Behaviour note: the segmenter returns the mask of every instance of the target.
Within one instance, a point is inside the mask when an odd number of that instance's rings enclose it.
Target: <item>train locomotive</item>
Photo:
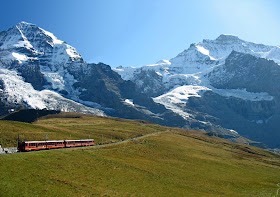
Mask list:
[[[24,142],[19,141],[18,144],[18,151],[22,152],[40,150],[54,149],[63,148],[78,147],[89,146],[93,146],[94,144],[94,139],[83,139],[81,140],[59,140],[41,141],[22,141]]]

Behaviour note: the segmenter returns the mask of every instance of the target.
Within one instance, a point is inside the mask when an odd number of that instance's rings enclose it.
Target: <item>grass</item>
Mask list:
[[[68,139],[83,139],[94,138],[97,144],[102,144],[102,134],[103,136],[103,143],[115,142],[138,136],[161,131],[166,130],[166,127],[161,126],[138,120],[126,120],[118,118],[111,118],[103,117],[72,113],[61,113],[63,114],[49,115],[40,119],[32,124],[13,121],[6,121],[0,120],[0,143],[4,147],[8,147],[17,146],[17,137],[20,133],[20,138],[27,141],[38,140],[45,140],[47,136],[48,140]]]
[[[198,132],[168,128],[168,132],[157,134],[120,144],[101,146],[33,152],[5,155],[0,155],[0,196],[272,196],[276,194],[280,180],[280,155],[255,147],[231,143],[215,137],[210,137]],[[140,135],[135,130],[144,127],[141,122],[128,121],[116,119],[106,119],[95,117],[95,128],[99,128],[99,132],[107,132],[110,136],[110,130],[115,129],[113,133],[115,132],[126,137],[130,135]],[[73,121],[72,125],[79,125],[78,120],[82,121],[79,129],[86,128],[87,132],[92,131],[87,125],[88,118],[76,119],[51,119],[39,120],[33,126],[52,130],[59,128],[63,134],[65,129],[70,132],[78,131],[70,126],[68,121]],[[144,124],[151,129],[142,129],[147,133],[158,131],[166,131],[167,128],[155,125]],[[129,124],[132,130],[127,129],[128,135],[120,134],[117,128],[121,129],[125,124]],[[116,125],[110,129],[109,121]],[[102,125],[109,125],[107,129],[102,129]]]

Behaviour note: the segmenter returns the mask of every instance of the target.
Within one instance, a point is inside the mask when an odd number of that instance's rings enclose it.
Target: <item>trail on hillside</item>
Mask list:
[[[120,144],[125,143],[132,141],[133,141],[144,138],[151,136],[157,135],[159,134],[171,132],[171,130],[169,130],[167,131],[158,132],[154,133],[150,133],[145,135],[139,136],[132,138],[127,139],[122,141],[116,142],[105,144],[96,145],[93,147],[99,148],[100,146],[100,148],[108,146]],[[81,148],[85,148],[83,147],[78,147]]]

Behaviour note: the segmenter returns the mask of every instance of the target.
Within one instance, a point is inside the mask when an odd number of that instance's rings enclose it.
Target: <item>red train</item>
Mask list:
[[[27,151],[39,150],[54,149],[63,148],[74,147],[93,146],[94,144],[94,139],[84,139],[80,140],[61,140],[43,141],[29,141],[19,142],[18,145],[18,150],[22,152]]]

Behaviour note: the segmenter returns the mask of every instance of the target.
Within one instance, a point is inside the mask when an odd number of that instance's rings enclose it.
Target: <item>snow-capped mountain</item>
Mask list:
[[[113,70],[107,64],[89,64],[85,62],[75,48],[60,40],[51,33],[33,24],[22,22],[0,34],[0,115],[23,107],[28,108],[70,111],[100,115],[104,116],[108,115],[126,118],[147,120],[164,125],[204,130],[211,133],[208,135],[217,135],[235,141],[246,143],[254,143],[250,140],[263,142],[272,148],[280,147],[277,139],[280,135],[275,132],[280,126],[280,100],[278,83],[280,74],[279,66],[280,60],[279,47],[262,45],[244,41],[235,36],[223,35],[214,40],[205,40],[197,44],[192,44],[189,48],[170,60],[162,60],[154,64],[136,68],[126,68],[120,67]]]
[[[1,89],[0,91],[3,108],[17,108],[20,106],[24,106],[39,109],[50,109],[68,111],[74,111],[101,115],[105,115],[102,110],[90,108],[81,104],[66,98],[56,92],[68,93],[72,93],[74,97],[78,92],[72,87],[75,82],[75,80],[69,72],[69,67],[79,67],[83,62],[82,57],[78,54],[74,48],[62,41],[56,38],[53,34],[42,29],[33,24],[22,22],[7,30],[0,33],[0,75]]]
[[[129,67],[127,68],[119,67],[114,70],[120,74],[123,79],[134,81],[142,91],[151,95],[152,96],[158,96],[177,85],[194,84],[201,84],[201,76],[209,72],[217,66],[223,64],[232,51],[235,51],[252,55],[258,57],[266,58],[280,64],[280,46],[269,46],[261,44],[257,44],[239,39],[237,36],[221,34],[216,40],[204,40],[197,44],[191,44],[190,47],[179,54],[175,57],[169,60],[162,60],[156,64],[148,65],[138,68]],[[151,84],[147,82],[146,76],[155,78]]]
[[[197,44],[191,44],[189,48],[185,50],[172,59],[160,61],[158,63],[137,68],[127,68],[119,67],[114,70],[120,74],[123,79],[130,80],[136,83],[139,89],[153,98],[155,102],[159,103],[183,117],[191,125],[193,121],[202,123],[193,128],[209,130],[209,128],[204,128],[204,125],[219,125],[232,131],[237,132],[250,139],[263,142],[270,146],[279,147],[280,143],[276,140],[280,135],[276,131],[280,126],[277,122],[280,116],[279,100],[280,86],[278,82],[280,78],[280,55],[279,46],[270,46],[244,41],[236,36],[223,34],[214,40],[204,40]]]
[[[74,91],[71,87],[75,81],[71,75],[69,75],[68,69],[76,67],[78,68],[83,62],[82,58],[73,47],[58,39],[51,33],[40,28],[33,24],[22,22],[6,31],[0,33],[0,62],[2,67],[11,68],[20,68],[31,63],[38,66],[44,78],[52,89],[63,90],[70,92]],[[40,87],[41,90],[44,87]]]
[[[108,115],[128,118],[143,119],[166,125],[174,125],[184,126],[184,120],[179,116],[171,111],[166,110],[165,107],[155,102],[144,94],[140,93],[132,82],[123,80],[117,73],[111,70],[110,66],[101,63],[97,64],[89,64],[85,62],[75,48],[60,40],[51,33],[33,24],[22,22],[7,30],[0,33],[0,116],[21,107],[30,108],[69,111],[74,111],[84,113],[89,113],[103,116]],[[172,118],[177,118],[176,122],[172,121]]]

